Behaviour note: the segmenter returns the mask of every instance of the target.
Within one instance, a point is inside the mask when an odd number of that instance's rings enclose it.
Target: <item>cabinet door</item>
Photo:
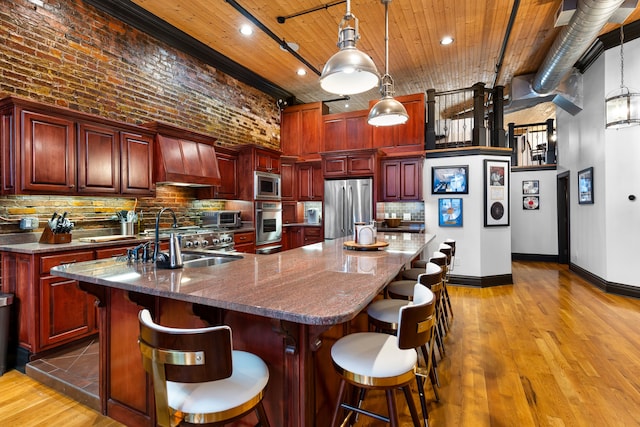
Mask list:
[[[78,281],[52,276],[40,277],[40,344],[42,349],[64,342],[70,341],[97,332],[96,319],[95,298],[87,294],[78,288]]]
[[[64,193],[75,192],[76,153],[76,135],[74,122],[63,118],[52,117],[42,114],[22,110],[21,145],[23,162],[20,180],[21,185],[20,190],[27,192],[52,193]]]
[[[312,188],[311,192],[312,200],[322,200],[324,195],[324,179],[321,162],[315,162],[312,166]]]
[[[350,114],[345,117],[345,128],[347,145],[344,149],[353,149],[372,148],[372,130],[373,126],[369,125],[367,121],[368,117],[368,110],[365,110],[363,114]]]
[[[153,195],[154,188],[152,178],[153,152],[153,141],[150,136],[137,134],[126,132],[121,132],[120,140],[121,154],[121,163],[122,167],[121,172],[121,191],[123,194],[146,195]]]
[[[317,107],[307,109],[303,109],[301,112],[302,137],[300,155],[315,155],[317,156],[320,151],[323,151],[322,142],[322,117]]]
[[[304,227],[304,232],[303,245],[307,245],[322,242],[322,231],[321,227]]]
[[[295,164],[293,163],[281,163],[281,197],[283,201],[288,200],[295,200],[296,196],[296,188],[295,181],[296,183]]]
[[[120,166],[119,135],[116,129],[84,123],[80,123],[79,127],[78,156],[78,193],[105,194],[117,194],[120,190]]]
[[[422,191],[422,158],[417,158],[419,159],[403,160],[400,164],[400,189],[401,193],[400,196],[402,200],[423,200]]]
[[[348,159],[346,155],[337,155],[335,156],[328,156],[324,158],[322,163],[323,173],[325,177],[339,177],[347,175],[347,165]]]
[[[297,170],[298,200],[302,201],[306,201],[313,200],[312,192],[313,170],[312,165],[308,164],[299,164]]]
[[[223,154],[218,154],[217,157],[219,170],[221,178],[221,185],[215,188],[215,197],[225,199],[238,199],[238,193],[237,165],[238,161],[236,156],[230,156]]]
[[[278,174],[280,173],[280,161],[279,157],[271,153],[260,150],[255,150],[255,160],[256,170]]]
[[[382,188],[381,200],[386,201],[396,201],[400,200],[400,169],[401,171],[400,161],[396,160],[381,160]]]
[[[281,149],[284,155],[289,155],[296,156],[300,154],[300,144],[298,138],[301,132],[302,127],[301,124],[301,116],[297,110],[286,109],[281,112],[281,131],[280,133]]]
[[[297,211],[297,202],[282,202],[282,210],[283,224],[291,224],[297,222],[296,209]]]
[[[303,246],[304,240],[303,227],[289,227],[289,249],[294,249]]]
[[[353,155],[349,156],[347,168],[348,174],[353,176],[372,175],[375,171],[375,159],[374,155],[366,153],[368,154],[363,154]]]
[[[348,149],[347,144],[345,122],[345,118],[341,115],[336,114],[325,117],[323,122],[324,144],[324,151],[335,151]]]

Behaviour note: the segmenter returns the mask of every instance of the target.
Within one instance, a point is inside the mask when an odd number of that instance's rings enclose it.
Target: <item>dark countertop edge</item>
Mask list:
[[[283,223],[283,227],[303,226],[312,227],[321,227],[322,225],[322,223],[307,223],[303,222],[301,223]]]
[[[117,246],[131,245],[134,246],[140,243],[155,239],[155,236],[139,236],[136,238],[103,242],[82,242],[73,240],[69,243],[51,244],[35,242],[3,245],[0,245],[0,251],[15,253],[32,254],[52,253],[88,249],[96,249]],[[168,240],[168,237],[162,237],[160,241]]]

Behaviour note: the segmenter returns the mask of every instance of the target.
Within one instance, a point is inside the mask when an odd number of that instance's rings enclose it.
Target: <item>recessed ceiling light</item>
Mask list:
[[[298,69],[296,73],[298,74],[296,75],[303,76],[307,74],[307,73],[305,69],[301,68],[299,69]]]
[[[253,30],[251,26],[247,24],[245,24],[241,26],[239,30],[241,34],[246,35],[244,36],[249,36],[253,34]]]
[[[442,38],[440,42],[441,45],[447,45],[452,44],[454,40],[453,38],[449,36],[446,36]]]

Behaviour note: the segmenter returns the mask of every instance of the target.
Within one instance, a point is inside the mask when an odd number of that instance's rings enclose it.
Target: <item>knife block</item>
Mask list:
[[[72,233],[53,233],[48,224],[47,224],[44,229],[40,239],[38,243],[53,244],[70,243],[72,239]]]

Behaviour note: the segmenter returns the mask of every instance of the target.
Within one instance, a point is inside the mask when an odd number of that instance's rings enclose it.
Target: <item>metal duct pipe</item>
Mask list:
[[[579,0],[575,12],[568,25],[564,27],[556,39],[532,82],[532,89],[537,93],[543,95],[549,94],[559,85],[563,78],[581,56],[590,46],[609,19],[625,0]]]

